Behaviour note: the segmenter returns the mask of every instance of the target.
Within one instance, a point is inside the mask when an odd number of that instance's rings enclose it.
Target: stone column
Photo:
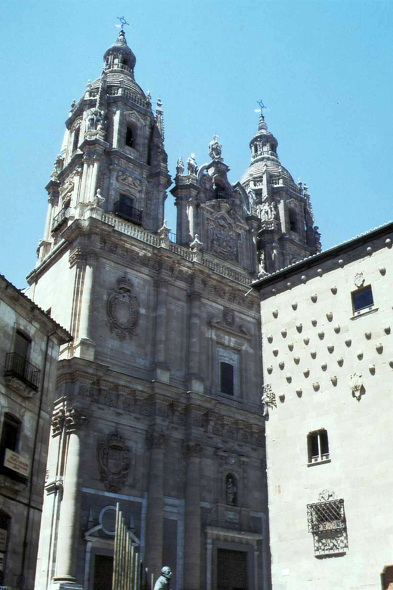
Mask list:
[[[57,540],[56,563],[56,574],[53,582],[61,583],[76,583],[76,562],[78,542],[80,535],[80,478],[81,456],[83,445],[83,428],[87,421],[86,411],[76,407],[69,407],[65,415],[65,427],[68,438],[68,443],[65,467],[63,475],[63,496],[60,508],[60,519]]]
[[[203,379],[199,372],[200,354],[200,305],[201,295],[195,291],[188,294],[189,302],[189,346],[188,367],[189,389],[203,394]]]
[[[145,564],[149,569],[149,574],[154,574],[155,581],[160,576],[160,572],[163,565],[162,561],[163,543],[164,493],[164,456],[166,440],[165,434],[158,430],[154,430],[148,433],[147,440],[147,444],[150,449],[149,479],[148,490],[146,529],[146,549]]]
[[[199,590],[201,581],[200,577],[201,561],[201,519],[200,496],[200,461],[203,448],[199,442],[195,441],[190,441],[184,444],[184,453],[187,464],[186,469],[185,515],[184,561],[184,589],[189,590]]]
[[[87,252],[85,256],[85,262],[83,280],[83,288],[81,294],[80,319],[79,325],[77,346],[79,346],[79,350],[77,356],[90,360],[94,360],[95,345],[91,337],[91,317],[93,289],[94,267],[98,258],[96,252]]]
[[[170,368],[166,361],[166,350],[168,345],[167,338],[167,324],[166,320],[167,314],[167,298],[168,282],[165,278],[159,277],[156,281],[155,285],[156,291],[156,315],[155,338],[155,356],[156,378],[157,380],[169,383],[170,373]]]

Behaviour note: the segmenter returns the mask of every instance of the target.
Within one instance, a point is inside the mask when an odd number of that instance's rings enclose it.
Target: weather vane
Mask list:
[[[120,21],[120,25],[116,25],[116,26],[121,28],[122,32],[124,30],[124,26],[126,25],[129,26],[129,24],[124,17],[123,15],[122,17],[118,17],[116,18]]]
[[[261,110],[261,112],[262,114],[262,110],[266,108],[266,106],[264,104],[262,99],[256,102],[258,103]]]

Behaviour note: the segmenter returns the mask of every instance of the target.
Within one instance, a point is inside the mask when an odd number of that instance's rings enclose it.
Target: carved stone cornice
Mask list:
[[[81,408],[73,406],[74,407],[67,408],[65,415],[65,424],[67,433],[71,433],[77,430],[81,430],[88,422],[88,418],[87,414],[85,410]]]
[[[187,293],[187,298],[188,298],[190,302],[198,302],[200,301],[202,296],[201,293],[194,291]]]

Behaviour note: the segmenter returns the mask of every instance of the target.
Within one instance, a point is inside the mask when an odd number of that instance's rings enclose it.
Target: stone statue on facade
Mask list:
[[[258,274],[261,275],[265,274],[266,273],[266,269],[265,252],[263,249],[260,254],[260,259],[258,269]]]
[[[214,135],[213,139],[214,140],[209,143],[209,155],[213,160],[218,161],[222,161],[222,156],[221,158],[222,150],[222,146],[218,141],[218,136]]]
[[[226,479],[226,504],[232,506],[236,506],[236,502],[237,490],[236,483],[234,477],[230,474],[229,474]]]
[[[59,154],[56,159],[55,163],[54,164],[54,168],[52,173],[51,176],[53,180],[57,180],[58,176],[59,172],[60,173],[64,166],[64,157],[60,154]]]
[[[157,580],[154,586],[154,590],[169,590],[169,582],[171,578],[172,574],[171,570],[168,566],[164,566],[161,570],[161,575]]]
[[[86,128],[87,132],[99,130],[103,130],[104,126],[104,121],[103,112],[96,108],[88,110],[87,121],[87,126]]]
[[[190,157],[187,160],[187,164],[188,174],[191,175],[197,175],[198,169],[198,168],[197,164],[195,160],[195,155],[193,152]]]
[[[274,202],[265,201],[260,205],[257,206],[258,214],[262,221],[271,221],[275,219],[276,217],[276,207]]]
[[[178,176],[182,176],[184,172],[184,164],[182,156],[180,156],[177,161],[176,171],[176,175]]]

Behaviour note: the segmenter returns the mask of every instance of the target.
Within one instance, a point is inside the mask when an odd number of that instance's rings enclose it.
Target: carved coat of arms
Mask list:
[[[112,290],[109,295],[107,303],[107,310],[109,326],[110,331],[115,333],[121,340],[125,339],[127,334],[131,337],[137,327],[139,320],[139,305],[137,297],[132,294],[133,285],[130,280],[125,277],[120,277],[117,282],[117,289]]]
[[[233,228],[228,225],[224,219],[220,218],[216,218],[215,221],[208,221],[207,225],[210,229],[211,249],[216,255],[222,258],[230,260],[238,260],[238,250],[237,235]]]
[[[130,457],[130,450],[125,444],[123,439],[119,433],[115,432],[108,435],[107,440],[103,440],[98,443],[97,450],[97,458],[101,481],[103,481],[107,490],[116,493],[124,485],[129,473],[131,464]]]

